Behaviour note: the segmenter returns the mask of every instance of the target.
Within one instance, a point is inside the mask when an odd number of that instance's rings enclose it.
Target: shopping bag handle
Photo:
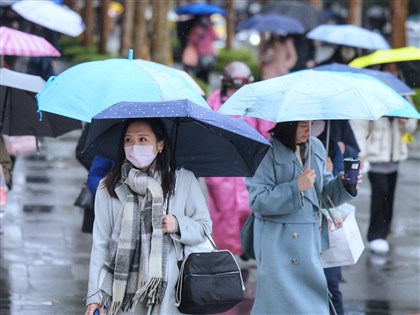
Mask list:
[[[328,203],[324,202],[324,198],[316,182],[315,181],[314,186],[316,191],[318,195],[318,198],[320,202],[320,208],[324,208],[328,213],[335,228],[338,228],[338,223],[336,222],[334,217],[331,212],[331,208],[329,206],[325,206],[323,207],[323,202],[325,205]],[[328,194],[326,194],[326,196],[328,199],[329,204],[332,205],[333,208],[337,208],[336,207]]]

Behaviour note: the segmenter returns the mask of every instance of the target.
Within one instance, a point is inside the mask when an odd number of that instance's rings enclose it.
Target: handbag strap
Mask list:
[[[204,229],[204,233],[207,239],[208,239],[214,250],[218,250],[218,249],[212,238],[208,235],[208,234]],[[171,198],[167,198],[166,203],[166,209],[165,213],[168,214],[169,214],[169,199]],[[185,246],[183,243],[182,245],[182,259],[185,260],[185,253],[184,248],[185,250]]]
[[[187,260],[184,256],[184,258],[180,267],[178,277],[175,288],[175,304],[178,308],[180,306],[182,297],[182,292],[184,281],[184,273],[185,265]],[[228,252],[231,256],[237,267],[239,272],[239,278],[240,276],[242,290],[245,291],[245,286],[242,275],[239,265],[233,255],[229,250],[223,250],[220,252]],[[212,244],[215,248],[217,250],[213,241],[206,235]]]

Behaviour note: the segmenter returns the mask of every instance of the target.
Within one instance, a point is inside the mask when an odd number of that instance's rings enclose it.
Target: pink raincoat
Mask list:
[[[245,177],[210,177],[205,179],[208,190],[208,199],[210,214],[213,224],[213,237],[215,242],[219,249],[228,249],[234,254],[242,254],[240,239],[240,231],[251,211],[249,207],[248,193],[245,187]],[[268,138],[268,131],[275,125],[271,122],[259,119],[246,117],[243,119],[252,126],[264,136]],[[216,112],[221,107],[220,96],[220,91],[216,90],[211,94],[207,100],[210,107]]]

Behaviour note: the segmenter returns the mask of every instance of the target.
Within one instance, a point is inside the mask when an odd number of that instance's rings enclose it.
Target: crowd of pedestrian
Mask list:
[[[384,256],[389,250],[387,239],[391,229],[399,163],[407,158],[407,145],[400,139],[405,132],[413,132],[417,126],[417,120],[391,116],[372,121],[306,121],[273,122],[248,117],[242,118],[268,140],[271,145],[253,177],[206,177],[202,184],[190,170],[177,169],[166,129],[161,119],[129,119],[125,125],[118,143],[117,159],[86,155],[83,150],[90,124],[85,125],[74,155],[87,171],[86,184],[92,196],[94,205],[85,208],[82,232],[91,233],[93,242],[90,263],[86,315],[93,315],[98,308],[101,315],[133,310],[155,314],[178,314],[174,292],[179,270],[178,264],[184,246],[200,244],[211,233],[218,248],[231,251],[242,269],[257,268],[257,285],[252,314],[276,314],[280,311],[286,314],[344,314],[343,297],[339,287],[342,277],[341,267],[322,268],[321,253],[328,248],[328,225],[321,211],[321,201],[330,200],[333,205],[339,205],[358,197],[346,184],[343,160],[347,157],[360,158],[362,165],[356,180],[358,185],[362,184],[363,172],[367,172],[371,188],[370,220],[367,235],[370,252]],[[332,55],[325,60],[316,61],[314,42],[302,37],[267,33],[262,35],[258,53],[258,62],[261,79],[266,80],[323,64],[338,63],[347,64],[360,55],[361,49],[338,44]],[[203,15],[194,19],[182,41],[184,69],[207,84],[217,61],[217,52],[213,43],[218,39],[209,16]],[[216,111],[240,88],[255,80],[248,64],[238,60],[224,66],[218,86],[206,99],[212,111]],[[240,238],[242,227],[252,212],[255,216],[254,235],[255,261],[243,253]],[[56,73],[52,57],[39,57],[29,60],[26,72],[48,78]],[[7,186],[11,183],[13,163],[0,136],[1,172]],[[58,33],[28,23],[28,30],[49,39],[56,47]],[[388,64],[382,69],[398,75],[396,64]],[[8,66],[14,68],[15,60],[9,59]],[[19,28],[17,20],[9,23]]]

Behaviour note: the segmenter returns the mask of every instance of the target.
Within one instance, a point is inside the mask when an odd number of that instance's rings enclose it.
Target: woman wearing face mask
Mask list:
[[[329,295],[320,256],[322,250],[328,248],[328,231],[327,220],[322,217],[319,206],[319,192],[325,201],[327,194],[337,206],[353,198],[346,190],[341,174],[335,177],[331,173],[326,171],[326,151],[321,141],[314,137],[309,137],[310,122],[306,121],[277,123],[270,132],[272,145],[253,177],[246,179],[246,186],[249,192],[249,199],[252,210],[255,214],[254,231],[254,248],[257,265],[257,278],[256,295],[251,314],[329,314]],[[359,174],[359,182],[363,178]]]
[[[175,285],[178,275],[177,261],[182,259],[183,244],[193,246],[205,241],[205,234],[211,235],[211,221],[204,197],[198,182],[193,173],[184,169],[176,170],[167,134],[162,121],[158,119],[136,119],[128,122],[120,146],[119,156],[113,168],[101,182],[96,194],[95,205],[95,218],[89,276],[89,283],[86,315],[92,315],[96,309],[100,307],[100,314],[119,314],[123,311],[135,310],[136,314],[146,314],[147,310],[152,306],[152,314],[179,314],[175,302]]]

